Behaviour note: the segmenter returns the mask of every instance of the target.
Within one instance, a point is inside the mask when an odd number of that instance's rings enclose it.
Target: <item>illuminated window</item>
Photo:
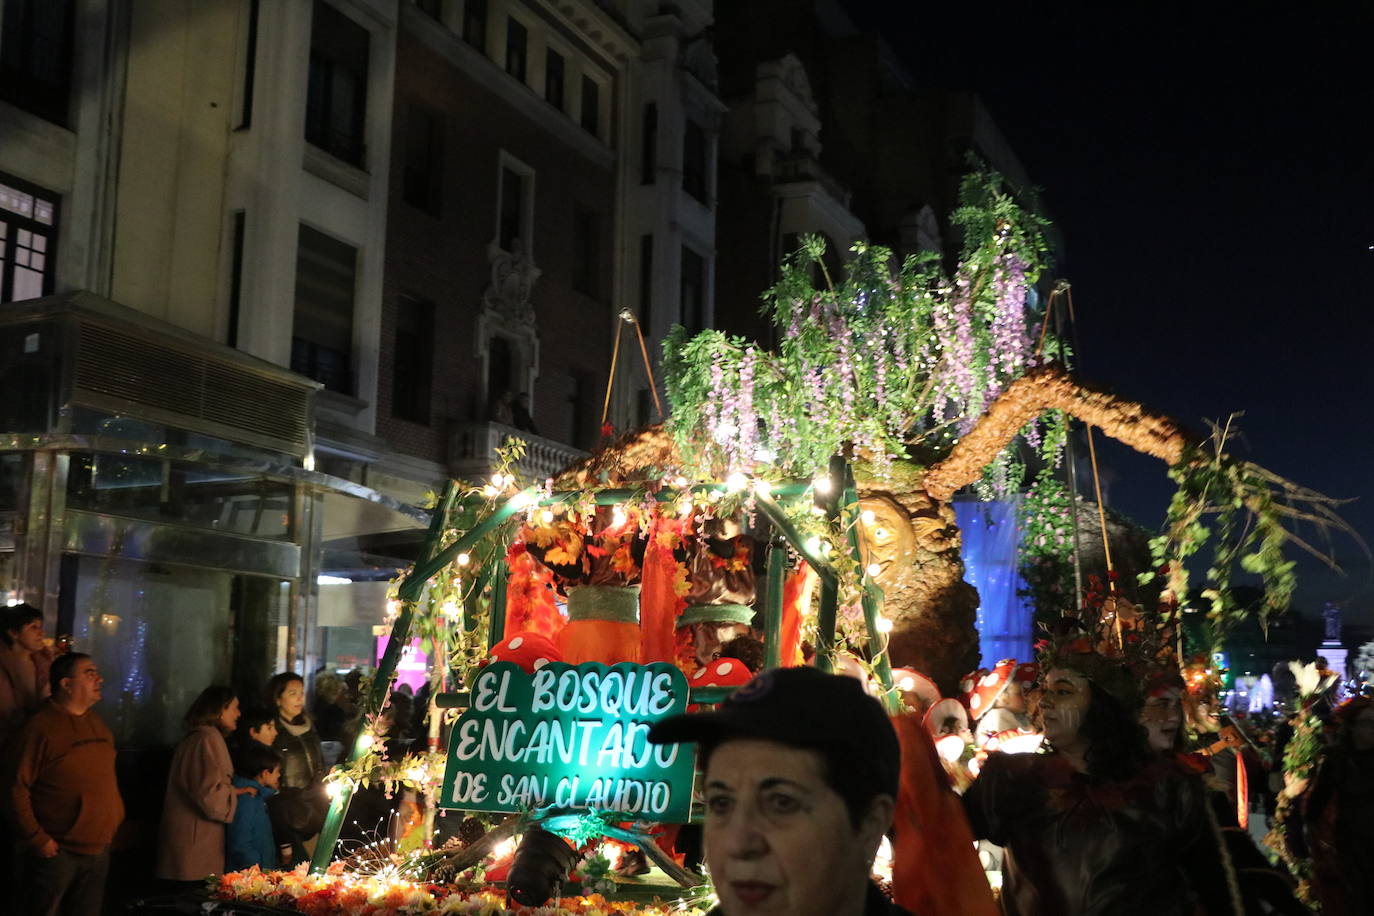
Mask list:
[[[17,301],[35,298],[52,293],[55,262],[56,219],[58,200],[57,195],[0,174],[0,302]]]

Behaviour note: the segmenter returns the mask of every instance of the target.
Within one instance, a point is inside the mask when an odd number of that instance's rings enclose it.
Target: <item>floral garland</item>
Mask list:
[[[764,298],[780,343],[775,353],[712,329],[691,337],[679,326],[665,341],[665,385],[672,410],[667,425],[694,479],[712,480],[764,463],[790,476],[810,475],[833,455],[852,452],[870,460],[880,474],[914,445],[939,452],[948,448],[1010,383],[1037,364],[1038,318],[1027,299],[1047,260],[1043,219],[1021,206],[993,172],[971,174],[962,187],[963,206],[952,217],[969,240],[953,278],[943,274],[933,254],[909,258],[893,273],[891,250],[860,243],[842,278],[832,278],[826,269],[824,240],[812,236],[783,264],[781,280]],[[1024,470],[1014,448],[1008,447],[990,465],[983,479],[988,492],[1002,494],[1019,487]],[[1024,437],[1055,464],[1062,436],[1041,430],[1063,420],[1055,415],[1028,425]],[[825,278],[819,289],[813,279],[818,270]]]
[[[343,916],[420,916],[424,914],[457,914],[461,916],[497,916],[508,913],[519,913],[531,916],[703,916],[709,907],[683,903],[611,901],[599,894],[568,896],[548,906],[528,908],[507,904],[504,895],[489,889],[464,889],[454,886],[412,881],[394,874],[361,875],[345,871],[340,863],[333,864],[325,874],[311,875],[303,865],[292,871],[261,871],[255,867],[210,879],[209,890],[213,898],[284,909],[311,916],[339,914]]]

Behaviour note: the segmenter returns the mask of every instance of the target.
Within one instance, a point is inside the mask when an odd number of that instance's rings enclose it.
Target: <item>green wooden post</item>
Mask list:
[[[785,575],[787,560],[786,541],[780,536],[772,539],[769,550],[767,573],[767,591],[765,611],[765,668],[777,668],[781,663],[781,637]]]
[[[882,604],[882,590],[876,583],[869,581],[863,563],[859,526],[860,514],[857,490],[851,468],[846,466],[844,470],[844,487],[842,497],[842,510],[849,541],[851,559],[863,577],[865,584],[861,602],[868,637],[869,651],[882,691],[882,701],[890,713],[896,714],[902,711],[901,700],[894,689],[890,660],[884,644],[886,639],[877,628]]]
[[[838,604],[838,580],[835,576],[828,579],[823,577],[821,581],[820,604],[818,614],[818,640],[816,660],[818,669],[827,672],[833,672],[833,661]],[[830,459],[828,471],[829,492],[821,495],[821,503],[832,523],[839,519],[838,497],[844,484],[847,472],[847,463],[841,456],[834,456]]]
[[[414,594],[402,597],[402,608],[393,626],[388,643],[363,705],[363,722],[379,713],[403,650],[408,641],[415,603],[419,596],[419,589]],[[316,843],[310,869],[312,873],[324,873],[330,861],[352,796],[351,788],[340,786],[341,791],[331,802],[330,808]],[[431,518],[427,536],[421,552],[422,557],[433,555],[442,539],[448,515],[455,499],[457,488],[454,482],[449,480]],[[365,749],[360,745],[362,733],[344,757],[344,764],[350,763]]]
[[[508,579],[508,571],[504,558],[505,552],[501,550],[492,562],[494,568],[491,589],[489,640],[489,648],[504,639],[504,634],[506,611],[506,599]]]

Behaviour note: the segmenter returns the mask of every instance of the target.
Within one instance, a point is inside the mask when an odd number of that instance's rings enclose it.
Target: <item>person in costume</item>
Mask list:
[[[995,737],[1000,739],[1020,732],[1029,733],[1033,730],[1026,703],[1025,689],[1034,683],[1038,672],[1036,665],[1018,665],[1016,659],[1003,659],[990,671],[982,669],[967,677],[962,684],[977,746],[982,747]]]
[[[688,591],[685,597],[685,609],[676,621],[679,631],[690,626],[692,658],[697,666],[706,667],[719,655],[722,645],[739,636],[750,635],[754,612],[752,607],[756,597],[756,581],[752,563],[754,540],[742,533],[739,524],[731,519],[710,518],[702,520],[700,537],[687,546],[687,562]]]
[[[1201,909],[1211,915],[1241,912],[1209,821],[1202,784],[1175,760],[1152,754],[1139,722],[1140,694],[1136,679],[1124,664],[1093,651],[1091,640],[1080,637],[1050,656],[1039,710],[1050,752],[1041,754],[991,754],[963,800],[975,835],[1005,848],[1002,908],[1014,916],[1183,916]]]
[[[1358,696],[1339,707],[1335,712],[1336,742],[1323,755],[1309,790],[1304,813],[1315,869],[1315,887],[1324,914],[1339,916],[1374,913],[1374,700]]]
[[[655,743],[697,742],[704,787],[706,856],[721,904],[711,913],[726,916],[772,913],[794,916],[901,916],[910,913],[887,900],[869,876],[883,834],[891,827],[899,787],[900,749],[897,735],[881,705],[854,679],[799,667],[765,670],[712,711],[671,717],[654,725],[648,738]]]

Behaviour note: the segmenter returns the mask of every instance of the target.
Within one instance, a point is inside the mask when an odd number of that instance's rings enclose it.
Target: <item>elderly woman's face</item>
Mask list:
[[[704,833],[706,857],[725,915],[784,914],[803,916],[848,912],[854,891],[867,879],[881,834],[890,821],[891,800],[883,795],[857,830],[851,823],[843,799],[823,781],[823,759],[818,753],[760,740],[733,740],[718,747],[710,757],[705,778],[706,811]]]
[[[1091,694],[1088,680],[1076,672],[1065,669],[1052,669],[1046,677],[1044,690],[1040,700],[1040,713],[1046,738],[1051,744],[1062,747],[1075,743],[1078,739],[1080,729],[1091,702]]]
[[[284,719],[293,719],[303,711],[305,698],[303,682],[296,680],[292,680],[285,685],[278,699],[277,704],[279,710]]]

